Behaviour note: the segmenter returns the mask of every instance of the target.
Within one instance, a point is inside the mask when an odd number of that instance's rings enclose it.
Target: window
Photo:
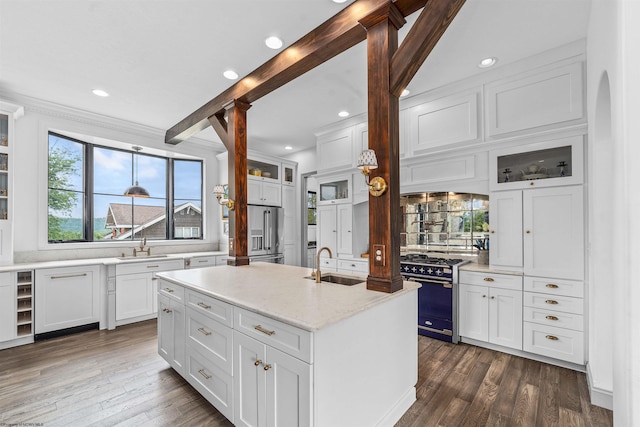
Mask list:
[[[185,239],[202,239],[202,161],[173,159],[95,145],[50,132],[49,137],[48,207],[48,239],[51,243],[126,240],[140,239],[145,236],[148,240]],[[136,182],[150,193],[148,198],[123,196],[124,191]]]
[[[307,223],[309,225],[317,225],[317,199],[316,192],[308,191],[307,194],[307,218],[308,216]]]

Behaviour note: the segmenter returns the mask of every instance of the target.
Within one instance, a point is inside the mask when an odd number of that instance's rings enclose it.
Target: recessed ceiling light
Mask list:
[[[280,49],[283,45],[283,41],[279,38],[275,36],[270,36],[272,37],[268,37],[265,41],[266,46],[272,49]]]
[[[348,0],[331,0],[335,3],[339,3],[337,4],[344,3]]]
[[[339,117],[348,117],[350,113],[346,111],[340,111],[338,114]]]
[[[400,95],[400,97],[404,97],[410,94],[410,91],[408,89],[404,89]]]
[[[285,148],[284,146],[285,150],[291,150],[294,148],[291,146],[285,146]]]
[[[235,71],[231,70],[227,70],[223,72],[224,77],[228,79],[233,80],[237,79],[239,77],[237,73]]]
[[[487,57],[489,58],[482,59],[478,65],[478,67],[483,68],[487,68],[492,66],[497,62],[497,58],[493,57]]]
[[[108,97],[109,95],[107,92],[101,89],[95,89],[91,92],[95,95],[102,97]]]

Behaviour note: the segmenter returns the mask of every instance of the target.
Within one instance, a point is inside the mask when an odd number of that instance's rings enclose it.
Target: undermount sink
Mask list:
[[[131,255],[118,257],[119,260],[151,260],[161,258],[165,258],[169,256],[165,254],[160,254],[158,255],[153,255],[149,256],[145,255],[135,256]]]
[[[336,275],[331,273],[321,274],[321,282],[327,282],[349,286],[355,285],[364,282],[365,280],[361,278],[348,277]],[[304,278],[315,280],[315,277],[311,276],[307,276]]]

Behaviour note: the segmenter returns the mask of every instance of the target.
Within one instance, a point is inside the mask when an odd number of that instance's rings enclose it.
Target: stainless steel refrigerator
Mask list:
[[[257,262],[261,261],[275,263],[284,263],[284,213],[282,208],[263,206],[258,206],[248,205],[248,254],[251,262]]]

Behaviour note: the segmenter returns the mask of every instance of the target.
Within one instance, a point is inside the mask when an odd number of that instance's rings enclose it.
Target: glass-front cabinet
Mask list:
[[[276,163],[265,161],[253,159],[247,159],[248,177],[254,179],[280,181],[280,163]]]
[[[489,196],[467,193],[440,192],[401,195],[400,200],[402,214],[401,237],[401,252],[435,252],[469,254],[475,254],[480,248],[488,249],[489,221]]]
[[[343,203],[351,203],[352,199],[351,182],[351,175],[343,177],[334,177],[329,180],[318,179],[319,193],[317,201],[318,205],[323,205]]]
[[[583,170],[583,136],[570,137],[558,139],[500,150],[492,151],[490,155],[490,189],[494,191],[498,190],[578,184],[582,182]]]
[[[0,220],[7,220],[9,208],[8,200],[9,184],[9,156],[8,152],[9,144],[9,122],[10,116],[0,113]]]

